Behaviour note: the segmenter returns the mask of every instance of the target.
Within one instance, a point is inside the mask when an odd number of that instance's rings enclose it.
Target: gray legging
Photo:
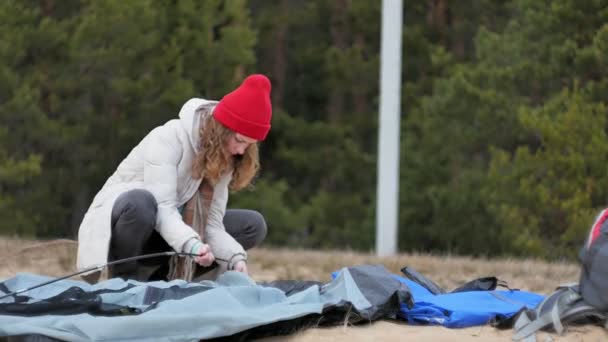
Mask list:
[[[136,189],[124,193],[117,198],[113,207],[111,220],[112,234],[108,259],[111,261],[146,254],[173,250],[155,229],[157,210],[157,203],[154,197],[148,190]],[[262,215],[258,211],[238,209],[228,209],[225,214],[223,221],[227,232],[247,250],[258,245],[264,240],[267,230],[266,223]],[[160,280],[165,280],[168,272],[168,263],[169,257],[157,257],[138,261],[123,263],[109,267],[110,276],[143,281]]]

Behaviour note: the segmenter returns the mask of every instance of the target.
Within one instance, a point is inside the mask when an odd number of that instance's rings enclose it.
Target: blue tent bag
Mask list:
[[[440,325],[450,328],[462,328],[483,325],[499,320],[509,319],[524,308],[535,308],[545,297],[535,293],[517,290],[494,290],[496,283],[487,290],[484,289],[485,284],[476,288],[472,286],[464,286],[449,293],[433,282],[409,268],[405,268],[401,271],[410,276],[414,273],[416,281],[397,275],[392,275],[398,280],[408,286],[415,304],[410,309],[406,304],[402,305],[398,318],[406,321],[411,324],[425,324]],[[476,280],[468,283],[480,283]],[[338,273],[334,272],[333,277]],[[483,279],[496,278],[488,277]]]

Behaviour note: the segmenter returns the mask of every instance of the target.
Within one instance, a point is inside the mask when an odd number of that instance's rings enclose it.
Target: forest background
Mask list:
[[[180,106],[192,96],[218,100],[250,73],[264,73],[272,80],[273,126],[268,139],[261,144],[262,171],[251,189],[231,195],[229,206],[260,210],[269,222],[267,245],[321,249],[348,249],[368,251],[374,248],[379,82],[381,0],[250,0],[103,0],[0,0],[0,235],[33,238],[75,238],[80,221],[95,194],[123,158],[149,130],[177,116]],[[399,224],[399,250],[483,256],[575,257],[595,216],[608,203],[608,113],[608,0],[408,0],[404,1]]]

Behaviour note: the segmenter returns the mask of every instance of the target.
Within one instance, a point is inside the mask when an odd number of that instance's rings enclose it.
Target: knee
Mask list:
[[[267,234],[267,224],[264,217],[261,213],[252,210],[250,214],[249,220],[252,231],[252,235],[254,246],[260,245],[264,240]]]
[[[157,213],[157,202],[153,195],[149,191],[141,189],[133,189],[122,194],[116,199],[112,213],[112,221],[116,221],[121,217],[128,218],[128,221],[132,222],[136,222],[140,225],[147,226],[155,226]]]

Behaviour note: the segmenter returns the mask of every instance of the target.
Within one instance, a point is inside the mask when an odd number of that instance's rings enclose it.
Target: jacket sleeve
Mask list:
[[[144,156],[144,188],[152,193],[157,201],[158,208],[156,229],[159,233],[174,250],[181,251],[185,242],[193,238],[200,238],[192,228],[183,222],[182,218],[178,211],[177,190],[177,167],[183,152],[183,147],[176,134],[170,126],[166,125],[158,128],[151,133],[150,140],[145,147]]]
[[[209,209],[209,215],[207,219],[207,225],[205,231],[205,240],[210,246],[215,257],[221,259],[226,260],[224,267],[231,270],[235,262],[242,260],[247,260],[247,254],[243,248],[231,235],[226,232],[223,220],[226,210],[229,192],[228,185],[231,179],[231,175],[226,175],[215,185],[213,199]]]

